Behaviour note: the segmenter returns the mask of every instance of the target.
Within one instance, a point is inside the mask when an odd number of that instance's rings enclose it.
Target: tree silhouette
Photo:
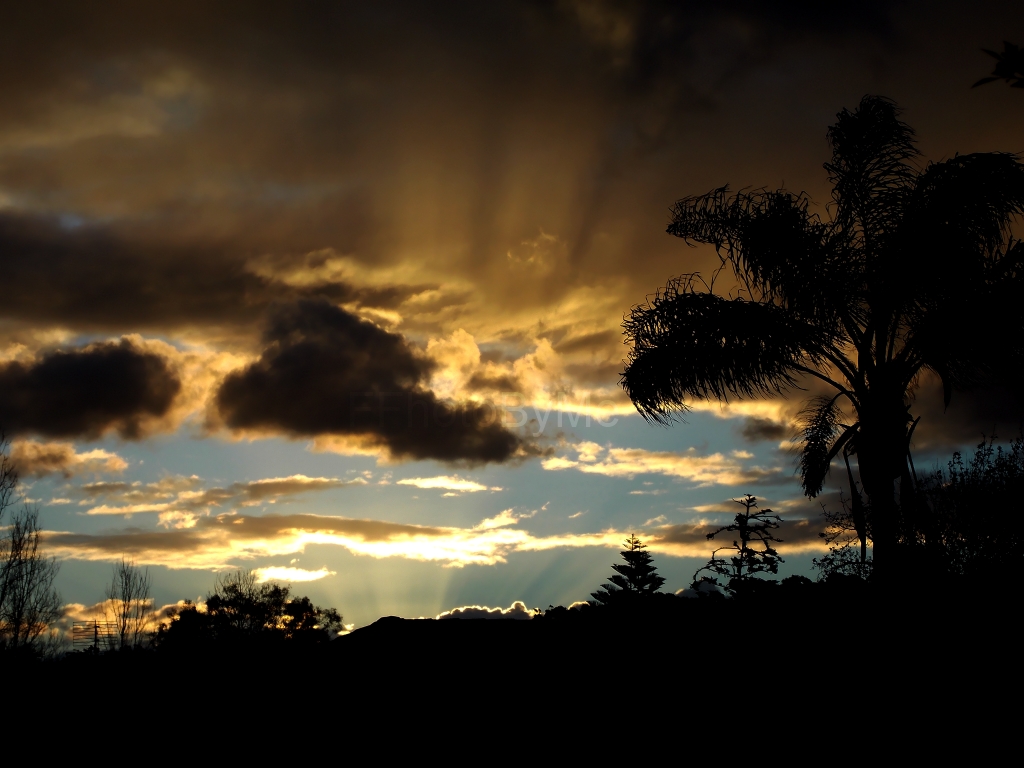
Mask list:
[[[10,521],[4,520],[5,512],[15,501],[19,477],[9,457],[9,443],[4,433],[0,430],[0,647],[23,650],[37,648],[40,640],[49,641],[51,625],[64,614],[63,601],[53,585],[59,570],[59,563],[53,558],[46,558],[40,549],[41,533],[38,523],[38,508],[27,503]]]
[[[170,649],[195,650],[214,643],[223,648],[259,646],[284,640],[317,643],[331,639],[342,627],[342,616],[333,608],[322,608],[313,604],[307,596],[292,597],[289,586],[270,583],[260,583],[256,573],[250,570],[234,572],[218,578],[213,591],[207,596],[205,610],[189,601],[158,629],[156,646]]]
[[[996,52],[988,49],[981,49],[986,53],[995,58],[997,63],[990,76],[979,80],[971,87],[977,87],[998,80],[1003,80],[1008,83],[1014,88],[1024,88],[1024,49],[1005,40],[1003,53]]]
[[[151,608],[150,581],[149,568],[139,568],[135,562],[122,556],[120,562],[114,564],[111,582],[107,586],[105,591],[107,620],[115,627],[115,633],[111,638],[112,645],[118,650],[139,647],[145,638]]]
[[[694,574],[693,587],[698,588],[701,573],[706,571],[727,578],[726,588],[734,594],[743,590],[744,586],[758,574],[767,573],[776,574],[780,563],[784,562],[772,545],[782,541],[774,537],[773,531],[778,529],[781,519],[771,509],[759,510],[755,497],[747,493],[742,500],[733,500],[743,507],[743,511],[736,514],[733,523],[708,534],[708,540],[712,540],[720,534],[726,532],[736,534],[737,538],[729,545],[715,549],[709,562]],[[718,557],[718,553],[727,550],[735,553],[727,559]],[[711,577],[717,586],[717,577]]]
[[[46,558],[40,548],[41,533],[38,523],[38,509],[25,505],[20,513],[13,518],[0,539],[0,644],[12,649],[30,649],[40,640],[47,639],[50,628],[64,613],[63,601],[53,585],[59,570],[59,563],[53,558]]]
[[[608,578],[610,583],[603,584],[601,589],[591,595],[597,603],[608,605],[634,600],[652,595],[658,592],[666,580],[656,573],[656,568],[652,563],[652,557],[640,539],[632,534],[625,542],[625,549],[619,554],[626,563],[611,565],[617,573]]]
[[[1018,298],[1024,277],[1024,246],[1011,237],[1010,226],[1024,211],[1024,166],[1014,154],[972,153],[918,168],[914,133],[891,100],[866,95],[854,111],[843,110],[827,133],[833,157],[825,166],[833,188],[829,219],[810,212],[808,196],[780,189],[729,193],[727,186],[676,202],[668,232],[689,243],[714,244],[722,264],[708,283],[695,273],[676,278],[643,305],[635,306],[623,322],[628,343],[633,344],[620,383],[645,419],[668,423],[688,408],[686,400],[781,395],[806,375],[826,383],[835,394],[812,400],[805,411],[800,469],[805,493],[812,498],[820,491],[833,459],[844,449],[855,455],[867,500],[876,577],[889,578],[897,563],[899,488],[909,486],[910,397],[924,368],[940,376],[947,406],[953,392],[990,380],[1000,363],[1021,364],[1019,340],[1024,318]],[[736,280],[726,296],[714,290],[726,265]],[[1005,333],[978,333],[976,319],[984,316]]]

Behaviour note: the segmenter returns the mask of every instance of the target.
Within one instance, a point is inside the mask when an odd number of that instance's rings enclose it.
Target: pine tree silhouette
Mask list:
[[[640,539],[632,534],[625,542],[625,549],[620,554],[625,563],[611,565],[616,573],[609,578],[609,583],[602,584],[602,588],[591,595],[597,603],[608,605],[624,600],[631,600],[652,595],[658,592],[666,580],[656,573],[656,568],[652,563],[652,557]]]

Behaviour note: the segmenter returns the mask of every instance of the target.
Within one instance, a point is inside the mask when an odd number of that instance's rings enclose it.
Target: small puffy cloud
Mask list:
[[[434,618],[439,620],[458,619],[496,619],[527,620],[532,619],[537,612],[529,608],[521,601],[514,601],[509,608],[493,608],[477,605],[454,608],[439,614]]]
[[[718,453],[702,455],[692,448],[682,453],[631,448],[594,448],[594,443],[584,443],[582,449],[573,448],[579,452],[576,460],[557,455],[542,461],[543,468],[549,470],[574,469],[581,472],[616,477],[633,477],[639,474],[660,474],[693,482],[698,486],[759,484],[783,482],[789,479],[789,474],[780,467],[765,468],[756,466],[745,466],[743,462],[752,458],[752,454],[736,450],[729,455]]]
[[[470,493],[484,491],[502,491],[502,487],[491,487],[455,476],[438,476],[425,478],[408,478],[396,481],[398,485],[408,485],[423,489],[438,489],[462,493]]]
[[[288,566],[271,566],[267,567],[252,569],[260,583],[272,580],[294,582],[307,582],[319,580],[328,576],[336,575],[336,572],[323,567],[318,570],[309,570]]]
[[[60,474],[67,478],[84,473],[113,473],[120,472],[127,468],[128,464],[124,459],[115,453],[100,449],[95,449],[79,453],[72,442],[39,442],[31,440],[17,440],[11,443],[10,457],[12,462],[23,477],[41,477],[52,474]]]

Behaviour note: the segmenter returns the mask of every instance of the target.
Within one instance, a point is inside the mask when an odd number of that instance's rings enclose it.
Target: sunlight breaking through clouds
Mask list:
[[[270,566],[253,569],[259,584],[272,580],[294,582],[307,582],[319,580],[328,576],[336,575],[336,572],[323,567],[317,570],[310,570],[289,566]]]
[[[518,524],[533,515],[508,509],[471,527],[431,526],[307,514],[250,516],[225,514],[197,519],[191,527],[162,531],[129,530],[99,534],[48,532],[45,537],[48,552],[71,559],[107,561],[126,553],[142,564],[163,565],[169,568],[230,569],[255,558],[288,556],[303,553],[308,545],[334,545],[353,553],[380,559],[396,557],[459,568],[469,565],[493,565],[506,562],[513,553],[592,547],[616,549],[630,533],[613,529],[590,533],[537,536]],[[706,558],[712,551],[706,536],[716,526],[703,522],[683,524],[659,524],[637,532],[649,545],[652,552],[678,557]],[[824,550],[815,524],[805,519],[783,524],[781,552]],[[278,569],[277,573],[298,575],[299,569]]]

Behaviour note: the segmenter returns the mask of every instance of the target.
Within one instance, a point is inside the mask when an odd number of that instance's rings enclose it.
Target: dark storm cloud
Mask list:
[[[189,325],[247,325],[259,320],[271,302],[317,295],[335,301],[389,308],[432,286],[353,287],[340,281],[296,287],[252,273],[245,258],[212,245],[187,247],[127,241],[105,226],[62,226],[59,219],[0,214],[0,258],[8,291],[0,311],[0,317],[94,329],[164,329]],[[281,267],[291,262],[284,257],[277,260]],[[290,260],[305,266],[310,259]]]
[[[750,442],[767,441],[773,441],[777,442],[785,439],[790,436],[791,430],[787,425],[762,417],[747,417],[744,422],[741,432],[743,438]]]
[[[113,429],[125,438],[140,438],[145,420],[166,414],[180,388],[180,382],[165,360],[158,355],[140,350],[127,341],[97,344],[81,350],[52,352],[30,363],[12,362],[0,366],[0,423],[10,434],[35,433],[52,437],[95,437]]]
[[[323,301],[304,301],[276,309],[264,339],[266,346],[260,359],[242,371],[228,375],[215,397],[222,419],[231,428],[281,431],[293,435],[350,435],[384,447],[394,458],[423,459],[471,463],[510,460],[527,448],[519,438],[500,425],[497,410],[470,403],[448,404],[423,387],[435,364],[415,353],[400,335],[389,333]]]

